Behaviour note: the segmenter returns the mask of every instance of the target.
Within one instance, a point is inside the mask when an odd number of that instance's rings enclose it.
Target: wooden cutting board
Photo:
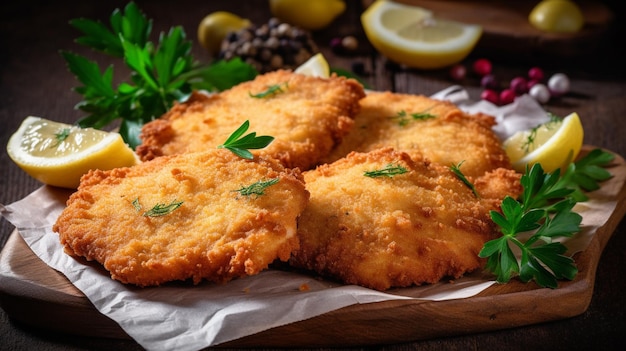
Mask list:
[[[514,1],[492,0],[394,0],[396,1],[419,6],[433,11],[435,16],[462,22],[481,25],[483,29],[483,35],[476,47],[477,54],[488,53],[491,59],[505,53],[509,58],[513,54],[534,59],[549,57],[557,59],[584,56],[594,54],[594,50],[600,46],[606,44],[606,35],[614,19],[614,15],[607,6],[597,1],[584,0],[576,1],[584,15],[585,23],[583,27],[579,32],[571,34],[548,33],[533,27],[528,20],[528,15],[541,0],[518,0]]]
[[[503,329],[568,318],[581,314],[588,308],[593,292],[596,271],[603,249],[626,212],[626,189],[624,182],[626,178],[626,162],[617,154],[616,159],[608,169],[615,177],[602,183],[602,188],[594,193],[594,197],[615,201],[617,205],[612,213],[606,213],[606,223],[598,228],[586,250],[574,256],[579,273],[573,281],[561,281],[558,289],[540,288],[533,283],[525,284],[515,279],[506,284],[494,285],[474,297],[444,301],[400,300],[349,306],[314,318],[261,332],[220,346],[231,347],[305,347],[359,346],[406,342],[445,336],[461,335]],[[88,299],[61,274],[48,266],[33,253],[18,232],[13,232],[0,255],[0,304],[10,317],[28,325],[77,335],[116,338],[130,338],[114,321],[98,312]],[[585,146],[582,153],[590,151],[593,147]],[[430,323],[415,323],[426,320]]]

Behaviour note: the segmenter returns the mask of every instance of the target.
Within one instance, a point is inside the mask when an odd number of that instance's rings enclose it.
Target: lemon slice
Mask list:
[[[18,129],[11,137],[7,145],[7,151],[10,158],[22,169],[31,176],[45,184],[67,188],[78,188],[80,177],[91,169],[101,169],[105,170],[120,167],[133,165],[137,162],[135,154],[124,142],[118,133],[107,132],[90,128],[83,129],[79,127],[31,116],[26,118]]]
[[[295,69],[295,73],[318,77],[327,78],[330,76],[330,67],[323,54],[319,53],[313,56],[301,65]]]
[[[514,134],[504,142],[504,147],[515,169],[520,172],[524,172],[527,165],[531,166],[536,163],[540,163],[545,172],[551,172],[559,168],[565,167],[577,157],[583,144],[584,132],[580,119],[577,113],[573,113],[560,120],[556,120],[545,123],[531,130],[518,132]]]
[[[436,18],[432,12],[420,7],[407,5],[385,0],[378,0],[362,14],[361,20],[366,36],[375,48],[390,59],[407,66],[422,69],[436,69],[452,65],[464,59],[473,49],[482,35],[482,27],[453,21]]]

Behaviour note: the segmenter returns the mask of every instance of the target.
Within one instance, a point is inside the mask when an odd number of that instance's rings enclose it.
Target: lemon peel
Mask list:
[[[462,61],[474,48],[482,35],[482,26],[469,24],[437,18],[432,12],[421,7],[402,4],[386,0],[378,0],[362,14],[361,21],[366,35],[372,45],[380,52],[392,60],[410,67],[422,69],[433,69],[442,68]]]
[[[11,136],[7,145],[7,152],[10,158],[23,170],[32,177],[45,184],[66,188],[74,189],[78,187],[81,177],[91,169],[99,169],[106,170],[120,167],[131,166],[137,163],[137,159],[134,153],[118,133],[109,132],[88,128],[83,129],[78,127],[37,117],[29,116],[22,123],[16,132]]]
[[[540,163],[545,172],[551,172],[559,168],[565,167],[577,157],[582,147],[584,136],[584,130],[578,113],[572,113],[561,120],[548,122],[537,127],[532,130],[520,131],[514,134],[503,143],[503,146],[512,163],[514,169],[520,172],[524,172],[527,165],[531,166],[536,163]]]

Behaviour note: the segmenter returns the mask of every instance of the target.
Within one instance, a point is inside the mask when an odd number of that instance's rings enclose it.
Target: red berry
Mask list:
[[[511,89],[504,89],[500,94],[499,99],[501,104],[504,105],[514,102],[516,95],[515,91]]]
[[[490,74],[486,74],[488,75],[483,76],[481,80],[481,85],[483,88],[490,89],[496,89],[498,88],[498,84],[496,79],[494,75]]]
[[[527,85],[527,90],[530,91],[530,90],[533,86],[537,84],[541,84],[541,82],[539,81],[534,80],[530,79],[532,80],[528,80]]]
[[[449,73],[451,78],[456,81],[460,81],[464,79],[466,75],[466,69],[464,65],[458,64],[456,65],[455,65],[451,68]]]
[[[475,61],[473,65],[474,72],[480,76],[484,76],[491,73],[492,71],[492,65],[490,61],[486,59],[482,58]]]
[[[485,100],[497,105],[500,103],[500,100],[497,92],[493,90],[489,89],[485,89],[481,94],[481,100]]]
[[[544,73],[542,69],[538,67],[532,67],[528,72],[528,77],[531,81],[532,80],[540,82],[544,79]]]
[[[510,90],[512,90],[515,94],[520,95],[525,93],[528,91],[527,82],[525,78],[521,77],[516,77],[511,80],[510,86]]]

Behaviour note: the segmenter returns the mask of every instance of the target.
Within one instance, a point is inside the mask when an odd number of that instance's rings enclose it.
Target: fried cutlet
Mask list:
[[[129,168],[121,168],[108,171],[94,170],[83,176],[78,190],[69,198],[66,207],[52,228],[58,233],[67,253],[101,263],[115,280],[140,286],[152,286],[178,280],[225,282],[238,277],[257,274],[277,259],[286,261],[298,246],[296,231],[298,217],[308,201],[309,194],[305,188],[299,169],[286,169],[277,160],[260,155],[251,160],[241,159],[225,149],[213,149],[203,152],[161,157]]]
[[[425,96],[383,92],[370,92],[361,102],[361,111],[355,118],[355,125],[339,146],[327,157],[323,161],[328,163],[343,157],[352,151],[365,152],[384,147],[391,147],[411,154],[415,150],[430,160],[448,166],[463,162],[462,169],[469,176],[476,177],[498,168],[511,168],[510,162],[497,136],[492,129],[495,124],[495,118],[484,114],[469,115],[450,102],[436,100]]]
[[[334,75],[327,79],[297,74],[284,69],[257,76],[254,80],[242,83],[226,91],[208,96],[195,92],[187,102],[175,106],[161,118],[144,125],[141,134],[142,144],[137,147],[137,153],[143,161],[161,156],[206,150],[220,145],[247,119],[250,123],[250,129],[260,135],[274,136],[275,140],[265,149],[252,151],[256,154],[269,155],[278,159],[287,167],[305,170],[317,164],[322,157],[326,156],[351,128],[353,124],[353,118],[360,109],[359,101],[364,95],[363,87],[354,80]]]
[[[353,153],[331,164],[326,164],[304,173],[305,182],[310,194],[310,201],[299,220],[298,233],[301,248],[294,252],[290,264],[348,284],[354,284],[378,290],[437,282],[445,277],[458,277],[465,273],[480,268],[483,263],[478,254],[485,242],[496,237],[499,232],[490,218],[489,210],[498,210],[502,199],[507,195],[516,197],[521,190],[518,174],[511,170],[499,169],[485,175],[485,181],[478,181],[476,187],[479,197],[447,167],[429,162],[415,153],[410,155],[387,148],[364,153]],[[377,177],[366,176],[365,172],[382,173]]]

